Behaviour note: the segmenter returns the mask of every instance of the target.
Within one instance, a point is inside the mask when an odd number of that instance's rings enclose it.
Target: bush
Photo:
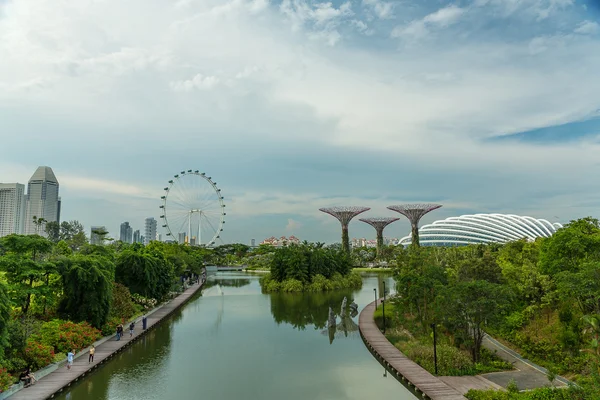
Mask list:
[[[103,336],[107,336],[112,334],[116,334],[116,328],[118,324],[122,323],[122,319],[118,317],[112,317],[102,326],[101,333]]]
[[[362,279],[359,273],[353,272],[346,276],[336,273],[329,279],[322,275],[318,274],[313,276],[311,283],[303,284],[300,280],[292,278],[284,280],[280,282],[274,279],[271,273],[266,274],[260,278],[260,284],[264,293],[282,292],[302,292],[307,291],[312,292],[327,291],[339,289],[358,288],[362,287]]]
[[[51,347],[57,354],[65,354],[72,349],[80,350],[88,346],[101,337],[101,332],[86,322],[75,323],[70,321],[64,321],[56,319],[42,324],[39,332],[30,336],[29,340],[35,342]]]
[[[474,375],[477,371],[469,356],[455,347],[444,344],[437,345],[438,365],[438,375],[451,376]],[[416,362],[431,373],[435,372],[433,349],[433,345],[425,345],[416,343],[411,345],[406,352],[407,357]]]
[[[386,329],[395,326],[395,319],[396,313],[394,305],[386,300],[385,307],[385,323]],[[379,329],[383,329],[383,306],[379,305],[378,306],[373,315],[374,320]]]
[[[157,299],[151,298],[146,298],[138,294],[133,294],[131,297],[134,303],[141,306],[144,310],[153,309],[158,303]],[[174,298],[176,296],[179,294],[175,294]]]
[[[113,290],[113,299],[111,304],[110,317],[117,317],[125,319],[128,319],[135,314],[136,311],[134,303],[132,300],[132,296],[128,288],[123,285],[118,283],[114,283]]]
[[[27,345],[25,349],[25,358],[29,365],[34,369],[38,369],[44,367],[48,365],[54,361],[55,354],[52,346],[47,345],[37,342],[33,340],[28,340]]]
[[[573,387],[562,389],[544,387],[523,392],[518,392],[490,390],[469,390],[465,395],[466,398],[470,400],[585,400],[592,400],[598,398],[590,391]]]
[[[13,384],[14,380],[14,379],[8,372],[6,368],[4,368],[0,367],[0,392],[2,392],[8,388]]]
[[[281,283],[281,289],[279,289],[283,292],[301,292],[304,290],[304,286],[301,281],[294,279],[287,279]]]

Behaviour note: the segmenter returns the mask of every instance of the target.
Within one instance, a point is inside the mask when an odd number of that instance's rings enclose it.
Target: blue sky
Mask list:
[[[293,234],[303,239],[333,242],[339,239],[339,223],[317,209],[333,205],[364,205],[372,208],[365,216],[393,216],[384,206],[405,202],[440,202],[445,206],[426,217],[423,222],[467,213],[492,212],[523,214],[561,222],[598,213],[600,164],[600,9],[597,2],[561,0],[390,1],[364,0],[327,2],[299,0],[209,0],[59,1],[41,4],[33,0],[1,0],[0,9],[0,182],[26,182],[39,164],[52,166],[61,184],[64,219],[79,219],[85,226],[104,225],[115,235],[122,220],[140,229],[146,216],[157,216],[161,190],[172,175],[184,169],[201,169],[213,177],[222,189],[228,212],[223,239],[230,242]],[[351,224],[351,237],[374,237],[374,229],[357,221]],[[403,219],[387,228],[387,236],[404,236],[410,230]]]

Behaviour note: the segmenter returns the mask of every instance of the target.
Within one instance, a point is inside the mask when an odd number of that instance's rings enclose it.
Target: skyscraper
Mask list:
[[[120,241],[131,244],[133,241],[133,230],[131,226],[130,227],[129,222],[123,222],[120,226]]]
[[[91,229],[90,240],[90,244],[95,245],[100,245],[104,244],[102,238],[102,236],[95,232],[106,232],[106,230],[104,226],[92,226]]]
[[[39,234],[46,237],[43,227],[39,229],[33,222],[33,217],[42,218],[47,222],[60,222],[59,219],[60,210],[59,205],[59,184],[51,168],[46,166],[39,166],[29,181],[27,191],[27,202],[25,218],[25,225],[24,234]]]
[[[6,236],[14,233],[18,234],[22,234],[24,229],[26,201],[25,190],[24,184],[12,183],[10,184],[0,184],[0,237]]]
[[[155,240],[156,236],[157,225],[157,221],[152,217],[150,217],[145,219],[145,228],[144,241],[144,245],[148,245],[150,241]]]
[[[133,243],[142,243],[141,236],[140,230],[135,230],[135,232],[133,234]]]
[[[182,232],[178,233],[178,242],[179,244],[183,244],[186,243],[186,234],[185,232],[181,233]]]

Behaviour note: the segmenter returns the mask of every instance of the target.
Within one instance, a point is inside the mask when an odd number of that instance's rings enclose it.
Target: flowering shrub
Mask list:
[[[0,392],[1,392],[5,390],[13,384],[14,380],[14,379],[8,372],[5,368],[0,367]]]
[[[119,323],[122,323],[122,319],[118,317],[112,317],[102,326],[101,335],[106,336],[117,333],[116,332],[116,328]]]
[[[154,308],[157,304],[157,300],[153,298],[146,298],[136,293],[132,295],[132,299],[134,303],[140,305],[146,310]]]
[[[52,346],[46,345],[30,339],[27,342],[25,349],[25,358],[34,370],[41,368],[53,362],[55,354]]]
[[[114,283],[113,290],[113,299],[111,305],[110,317],[117,317],[125,319],[129,319],[136,311],[134,303],[133,303],[131,294],[128,288],[123,285],[118,283]]]
[[[57,320],[53,320],[43,324],[38,334],[31,335],[30,340],[52,347],[58,354],[65,354],[71,350],[79,350],[88,346],[101,337],[100,331],[94,328],[87,322],[74,323],[70,321]]]

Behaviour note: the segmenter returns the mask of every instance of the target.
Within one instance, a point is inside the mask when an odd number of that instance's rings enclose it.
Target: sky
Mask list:
[[[159,218],[163,188],[180,170],[197,169],[209,174],[222,190],[227,211],[222,241],[247,243],[281,235],[328,243],[340,241],[339,222],[317,209],[340,204],[370,207],[363,217],[399,216],[385,206],[410,202],[435,202],[444,206],[423,218],[422,224],[451,216],[491,212],[527,215],[564,223],[583,216],[600,216],[600,2],[571,0],[526,0],[404,1],[360,0],[326,2],[302,0],[80,0],[76,1],[0,0],[0,182],[26,182],[40,164],[52,167],[60,183],[63,220],[79,219],[85,226],[104,225],[114,237],[124,220],[140,230],[146,217]],[[375,238],[374,229],[356,219],[350,226],[350,237]],[[410,232],[407,220],[402,219],[386,228],[387,237],[402,237]]]

